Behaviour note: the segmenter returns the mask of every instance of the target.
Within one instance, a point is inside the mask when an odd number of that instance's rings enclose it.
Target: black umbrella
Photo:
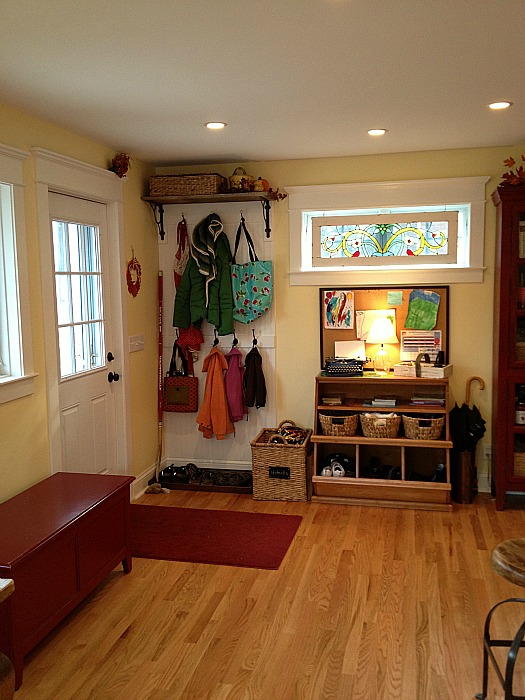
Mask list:
[[[482,417],[477,406],[470,407],[468,403],[464,403],[460,408],[457,403],[449,413],[450,423],[450,431],[454,449],[458,451],[465,451],[474,452],[478,441],[482,438],[486,431],[485,427],[486,423]]]
[[[456,403],[449,415],[450,423],[450,433],[453,444],[452,479],[452,496],[458,503],[471,503],[473,494],[477,492],[477,471],[475,465],[475,450],[478,442],[486,432],[485,423],[477,406],[470,407],[470,385],[472,381],[477,380],[482,390],[484,389],[484,382],[480,377],[474,376],[467,380],[465,401],[461,407]]]

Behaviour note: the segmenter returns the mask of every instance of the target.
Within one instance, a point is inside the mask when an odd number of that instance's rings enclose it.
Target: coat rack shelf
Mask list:
[[[269,238],[271,233],[270,222],[270,216],[271,202],[283,200],[288,195],[277,192],[269,191],[271,192],[234,192],[223,194],[199,195],[155,196],[145,196],[140,199],[149,203],[153,211],[161,240],[164,240],[165,235],[164,224],[164,206],[174,204],[224,203],[229,202],[243,202],[260,201],[262,206],[266,237]]]

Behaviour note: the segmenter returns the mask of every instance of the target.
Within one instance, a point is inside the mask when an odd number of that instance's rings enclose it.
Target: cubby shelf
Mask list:
[[[425,379],[388,376],[384,377],[367,376],[361,377],[338,377],[319,375],[316,379],[315,404],[315,427],[311,440],[314,446],[314,474],[312,478],[313,500],[330,503],[372,505],[433,510],[450,510],[450,450],[452,446],[449,427],[449,392],[448,379]],[[404,435],[402,425],[397,438],[365,437],[359,428],[354,436],[333,436],[323,434],[318,414],[343,416],[352,413],[375,412],[404,414],[416,417],[430,414],[446,418],[440,439],[410,439]],[[322,469],[330,455],[335,453],[342,455],[355,465],[355,476],[335,477],[321,475]],[[368,464],[371,459],[396,469],[401,479],[371,478],[366,474]],[[398,404],[392,408],[368,406],[363,403],[379,394],[396,395]],[[410,400],[418,391],[438,397],[444,405],[411,405]],[[446,482],[431,481],[438,463],[446,465]],[[322,399],[333,394],[341,397],[343,405],[324,405]]]

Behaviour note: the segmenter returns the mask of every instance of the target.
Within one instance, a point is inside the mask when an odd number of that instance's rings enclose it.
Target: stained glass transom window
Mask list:
[[[458,225],[458,212],[443,211],[380,215],[338,216],[312,217],[312,237],[313,255],[317,265],[332,264],[335,258],[342,265],[355,265],[370,264],[370,258],[374,258],[375,264],[406,264],[416,257],[425,263],[455,262]]]
[[[361,182],[300,186],[287,186],[290,234],[289,283],[295,285],[341,285],[393,284],[406,285],[482,282],[484,273],[484,232],[488,176],[378,182]],[[352,227],[338,231],[339,239],[333,241],[333,247],[321,244],[326,238],[320,229],[325,226]],[[351,243],[353,230],[363,232],[358,246]],[[406,230],[406,224],[418,229],[419,233]],[[447,232],[439,222],[447,222]],[[419,239],[419,244],[411,238],[411,234]],[[383,216],[393,216],[388,221]],[[422,245],[422,237],[428,242]],[[378,225],[389,224],[390,228]]]

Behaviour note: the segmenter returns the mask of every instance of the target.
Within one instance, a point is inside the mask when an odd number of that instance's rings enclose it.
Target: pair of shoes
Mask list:
[[[201,484],[202,485],[213,485],[215,476],[213,471],[206,471],[202,473]]]
[[[436,468],[435,472],[431,480],[433,482],[438,482],[445,483],[447,479],[446,471],[446,467],[444,463],[439,463]]]
[[[186,466],[176,467],[172,464],[164,469],[159,476],[161,483],[165,482],[170,483],[189,483],[189,476],[187,471]]]
[[[230,472],[224,471],[217,471],[214,475],[213,480],[213,484],[219,486],[230,486]]]
[[[198,468],[195,464],[191,463],[186,464],[186,468],[189,478],[189,483],[196,485],[201,484],[202,476],[202,470]]]
[[[321,472],[321,475],[326,476],[338,476],[355,477],[356,473],[355,460],[347,454],[341,453],[331,453],[326,458],[324,462],[324,468]],[[334,464],[339,465],[335,475],[334,473]]]
[[[341,478],[347,476],[343,467],[339,462],[334,459],[328,467],[328,465],[324,467],[321,473],[322,476],[327,476]]]
[[[386,478],[386,473],[381,461],[377,456],[371,456],[368,463],[363,471],[363,476],[367,478],[377,479],[381,479]]]
[[[386,478],[390,480],[400,480],[401,478],[401,468],[396,466],[385,465],[384,470],[385,468],[386,474]]]
[[[174,474],[175,468],[173,464],[172,464],[162,470],[159,475],[159,481],[162,482],[172,482]]]

